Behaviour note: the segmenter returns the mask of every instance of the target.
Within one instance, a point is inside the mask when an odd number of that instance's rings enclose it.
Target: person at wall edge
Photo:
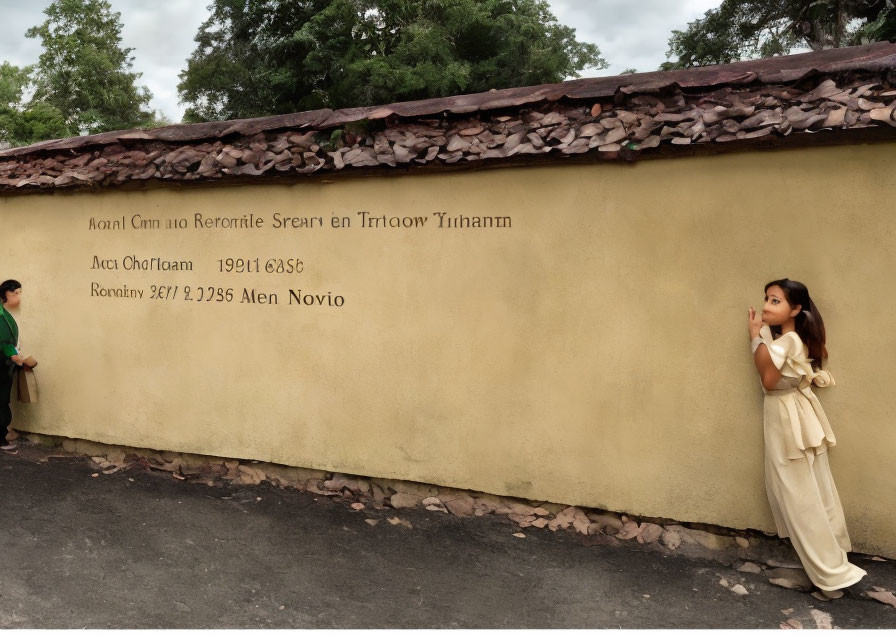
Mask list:
[[[0,447],[7,450],[16,448],[7,442],[8,428],[12,420],[12,412],[10,404],[10,397],[13,383],[17,369],[21,368],[23,360],[17,349],[19,333],[17,323],[7,309],[18,307],[21,294],[21,284],[15,280],[6,280],[0,286],[0,337],[0,350],[2,350],[2,359],[0,359]]]

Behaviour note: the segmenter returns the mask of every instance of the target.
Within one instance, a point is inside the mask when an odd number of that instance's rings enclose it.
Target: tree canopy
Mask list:
[[[728,63],[743,59],[787,54],[797,48],[818,49],[847,46],[896,38],[896,11],[893,0],[724,0],[718,8],[707,11],[703,17],[688,24],[687,30],[674,30],[669,42],[667,57],[677,56],[677,61],[663,63],[661,69],[669,69]]]
[[[47,18],[43,23],[28,30],[25,35],[30,38],[40,38],[44,47],[35,71],[33,104],[44,104],[58,110],[68,128],[76,134],[83,132],[92,133],[151,125],[154,115],[147,107],[152,95],[146,87],[137,87],[136,82],[141,74],[132,72],[131,48],[121,48],[121,29],[120,14],[112,11],[107,0],[54,0],[44,12]]]
[[[606,68],[596,45],[577,41],[572,28],[559,24],[544,0],[306,0],[287,2],[276,0],[212,0],[210,18],[202,24],[195,38],[197,46],[180,77],[179,90],[187,121],[215,120],[262,116],[320,108],[362,106],[561,81],[587,67]]]
[[[71,135],[62,115],[55,107],[40,101],[32,101],[26,105],[22,100],[31,82],[33,67],[20,68],[4,61],[0,66],[0,140],[14,146],[28,144],[41,140],[63,137]]]

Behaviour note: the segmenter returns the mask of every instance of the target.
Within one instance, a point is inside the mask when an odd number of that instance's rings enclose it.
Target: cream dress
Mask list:
[[[779,537],[789,537],[811,581],[822,590],[835,590],[854,584],[866,575],[866,571],[848,562],[846,551],[851,551],[851,545],[840,500],[830,471],[827,449],[835,445],[836,441],[825,413],[811,388],[811,384],[821,387],[833,386],[834,380],[826,370],[813,371],[807,349],[796,332],[791,331],[773,340],[770,328],[763,325],[759,336],[768,349],[774,364],[781,372],[781,379],[774,390],[764,392],[765,477],[767,493]]]

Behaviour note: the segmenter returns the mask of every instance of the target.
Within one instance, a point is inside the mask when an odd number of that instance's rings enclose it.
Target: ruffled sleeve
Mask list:
[[[793,360],[801,355],[802,343],[795,334],[789,332],[776,339],[772,339],[771,329],[765,324],[760,330],[760,337],[762,341],[767,347],[773,363],[777,369],[782,370],[789,360]]]

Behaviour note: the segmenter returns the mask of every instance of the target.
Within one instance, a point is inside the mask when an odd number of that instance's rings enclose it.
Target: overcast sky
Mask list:
[[[702,16],[706,10],[720,5],[722,0],[548,0],[560,22],[576,29],[578,40],[596,43],[610,66],[606,70],[583,72],[584,76],[615,75],[629,67],[645,72],[655,70],[664,59],[671,30],[684,28],[688,22]],[[200,25],[208,15],[208,0],[110,0],[113,10],[121,13],[123,46],[133,48],[134,70],[143,74],[140,83],[146,85],[154,95],[151,106],[176,123],[181,120],[184,108],[178,101],[176,88],[178,77],[194,47],[193,39]],[[19,66],[36,63],[41,51],[39,39],[28,39],[23,35],[28,28],[44,21],[43,11],[52,0],[0,0],[0,14],[5,24],[4,37],[0,39],[0,59]]]

